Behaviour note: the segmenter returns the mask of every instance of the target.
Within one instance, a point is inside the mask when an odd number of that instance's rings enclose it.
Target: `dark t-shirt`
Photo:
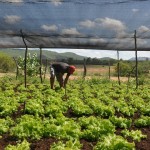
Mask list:
[[[57,63],[54,63],[51,65],[53,69],[54,68],[56,74],[59,73],[63,73],[61,74],[68,73],[68,71],[69,65],[67,63],[59,62],[55,62]]]

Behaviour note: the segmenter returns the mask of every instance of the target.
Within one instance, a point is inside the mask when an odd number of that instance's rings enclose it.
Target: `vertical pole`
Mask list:
[[[46,58],[46,64],[44,74],[44,80],[46,76],[47,66],[48,60]]]
[[[86,64],[86,59],[84,57],[84,68],[83,79],[85,79],[87,71]]]
[[[12,58],[14,59],[16,66],[16,81],[18,78],[19,70],[17,60],[16,61],[15,57]]]
[[[41,84],[43,82],[42,79],[42,48],[40,46],[40,74]]]
[[[23,34],[22,30],[20,30],[21,35],[26,48],[25,53],[25,57],[24,61],[25,59],[24,64],[24,77],[25,89],[27,86],[27,80],[26,82],[27,76],[27,64],[26,66],[27,62],[27,55],[28,49],[27,45],[25,41],[25,38]],[[24,113],[25,115],[26,102],[25,100],[24,103]]]
[[[119,51],[117,51],[117,57],[118,61],[117,65],[118,75],[118,80],[119,86],[121,84],[120,81],[120,64],[119,60],[120,62],[119,58],[120,60],[119,55]]]
[[[110,79],[110,59],[109,61],[109,81]]]
[[[135,32],[134,36],[135,42],[135,51],[136,65],[136,70],[135,74],[136,78],[136,90],[138,87],[138,63],[137,50],[137,44],[136,33],[136,29]]]
[[[24,64],[24,79],[25,87],[26,89],[27,81],[26,83],[27,75],[27,64],[26,66],[27,60],[27,55],[28,49],[27,45],[25,41],[25,38],[21,29],[20,31],[22,38],[22,39],[24,43],[26,48],[25,53],[25,57],[24,61],[25,59]]]

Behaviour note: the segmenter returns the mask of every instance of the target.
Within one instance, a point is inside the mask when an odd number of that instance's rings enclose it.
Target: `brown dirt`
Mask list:
[[[58,141],[58,139],[52,138],[41,138],[43,139],[33,141],[33,140],[28,139],[28,140],[31,144],[30,146],[31,150],[49,150],[50,146],[51,145],[55,142],[56,144]],[[147,135],[147,138],[142,140],[141,141],[141,142],[134,141],[136,146],[136,150],[150,150],[150,127],[140,128],[134,127],[136,126],[131,126],[130,130],[131,129],[136,130],[141,130],[143,134]],[[17,139],[16,138],[9,135],[9,133],[5,134],[4,134],[0,140],[0,150],[4,150],[4,148],[9,144],[14,145],[18,144],[16,143]],[[91,150],[94,148],[92,147],[96,145],[96,142],[90,142],[84,139],[81,139],[80,142],[83,146],[81,150]],[[18,109],[18,111],[12,115],[12,117],[14,120],[18,117],[22,115],[21,107],[22,109],[23,107],[24,106],[20,106]],[[67,117],[75,117],[71,110],[67,110],[69,111],[64,115]],[[120,135],[122,133],[120,133],[122,129],[118,128],[117,130],[116,128],[116,134]],[[136,119],[140,116],[137,114],[135,114],[132,119]],[[132,140],[130,139],[127,140],[130,142],[132,142]]]
[[[29,141],[31,144],[30,148],[32,149],[30,150],[49,150],[50,146],[51,145],[55,142],[58,142],[58,140],[54,138],[44,138],[39,140],[33,141],[29,140]],[[150,127],[146,127],[144,128],[140,128],[143,134],[147,135],[147,138],[142,140],[140,141],[142,142],[135,142],[136,148],[136,150],[150,150]],[[9,133],[5,134],[4,134],[0,140],[0,150],[4,150],[5,147],[9,144],[16,145],[17,143],[16,144],[17,139],[9,135]],[[83,145],[82,150],[92,150],[94,145],[97,143],[95,142],[90,142],[83,139],[80,140],[80,141],[82,145]],[[22,112],[19,110],[24,106],[20,106],[18,109],[18,111],[12,115],[12,118],[14,118],[14,120],[22,115]],[[67,115],[68,117],[72,117],[73,113],[72,115],[71,110]],[[121,129],[117,129],[116,134],[120,134]],[[121,78],[121,81],[127,81],[127,78]],[[71,79],[75,79],[79,77],[76,76],[72,76]],[[137,119],[139,117],[138,115],[134,115],[134,119]],[[117,80],[117,77],[111,77],[112,80]],[[0,73],[0,77],[7,75],[5,74],[4,74]],[[132,126],[132,129],[137,129],[139,128],[135,128],[137,127]],[[91,77],[87,77],[85,78],[89,78]],[[130,138],[129,141],[131,141]]]

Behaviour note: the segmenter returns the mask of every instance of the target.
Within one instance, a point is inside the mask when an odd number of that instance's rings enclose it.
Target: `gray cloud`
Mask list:
[[[5,22],[9,24],[14,24],[20,21],[21,19],[21,17],[16,15],[8,15],[4,17]]]
[[[81,35],[77,30],[76,28],[71,28],[67,29],[63,29],[62,31],[62,34],[69,35]]]
[[[78,24],[81,26],[87,28],[93,28],[97,25],[96,24],[94,21],[88,20],[84,20],[86,21],[82,21]]]
[[[132,11],[134,13],[140,12],[139,11],[139,9],[137,9],[133,8]]]
[[[55,25],[42,25],[41,28],[46,31],[50,31],[54,32],[58,30],[58,27]]]

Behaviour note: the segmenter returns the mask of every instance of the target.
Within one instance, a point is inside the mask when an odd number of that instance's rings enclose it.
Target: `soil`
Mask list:
[[[31,144],[30,146],[31,150],[49,150],[51,145],[55,142],[56,144],[58,141],[58,139],[52,138],[44,138],[42,139],[33,141],[33,140],[28,139],[28,140]],[[130,130],[131,129],[136,130],[141,130],[143,134],[147,135],[147,137],[146,139],[142,139],[140,142],[134,141],[136,146],[136,150],[150,150],[150,127],[140,128],[134,127],[136,126],[131,126]],[[17,139],[13,137],[7,133],[8,134],[4,134],[0,140],[0,150],[4,150],[4,148],[9,144],[14,145],[18,144],[16,143]],[[81,150],[92,150],[94,145],[96,145],[96,140],[95,142],[91,142],[84,139],[81,139],[80,142],[83,146]],[[12,117],[14,120],[22,115],[24,113],[21,110],[22,107],[23,109],[23,105],[19,107],[17,112],[12,115]],[[67,117],[74,117],[74,115],[71,110],[67,110],[69,111],[64,115]],[[121,134],[121,130],[123,130],[119,128],[117,129],[116,130],[116,134],[119,135]],[[135,114],[132,119],[136,119],[140,116],[137,114]],[[126,139],[130,142],[132,142],[132,140],[130,139]]]
[[[54,138],[44,138],[39,140],[33,141],[29,139],[28,140],[31,144],[30,146],[31,150],[49,150],[51,145],[55,142],[58,142],[58,140]],[[131,126],[130,130],[131,129],[137,130],[141,130],[143,134],[147,135],[147,137],[146,139],[142,139],[140,142],[134,141],[135,142],[136,150],[150,150],[150,127],[140,128],[136,128],[138,127]],[[8,133],[7,134],[3,134],[2,138],[0,138],[0,150],[4,150],[4,149],[8,144],[15,145],[17,144],[17,139],[13,137]],[[94,142],[90,142],[84,139],[81,139],[80,142],[83,145],[82,150],[92,150],[94,145],[96,145],[96,141]],[[23,114],[21,110],[23,107],[23,105],[19,107],[17,112],[12,115],[12,117],[14,120],[19,117]],[[68,112],[69,113],[64,114],[68,117],[74,117],[74,115],[70,109]],[[122,129],[118,128],[117,130],[116,128],[116,134],[120,135]],[[138,114],[135,114],[132,119],[136,119],[140,117],[139,116]],[[112,78],[112,80],[116,80],[118,78]],[[121,79],[124,81],[126,81],[126,78]],[[132,140],[130,139],[127,140],[130,142],[132,142]],[[0,74],[0,77],[4,76],[2,75],[4,74]]]

